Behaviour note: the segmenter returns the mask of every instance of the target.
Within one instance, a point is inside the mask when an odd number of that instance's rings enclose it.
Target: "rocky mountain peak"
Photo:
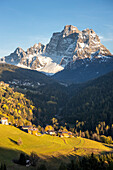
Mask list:
[[[63,30],[62,32],[54,33],[49,43],[46,47],[46,49],[45,51],[47,55],[59,56],[63,56],[62,57],[60,64],[61,65],[65,66],[64,67],[69,63],[71,63],[71,64],[77,60],[84,59],[89,58],[87,59],[99,58],[103,56],[111,56],[111,54],[108,49],[101,44],[100,41],[99,36],[95,33],[93,29],[89,29],[89,28],[82,30],[84,31],[79,31],[77,27],[70,25],[66,25]]]
[[[53,33],[49,43],[46,46],[40,43],[37,44],[37,43],[32,46],[33,47],[28,48],[26,52],[21,48],[19,47],[12,53],[8,56],[4,57],[2,60],[8,63],[18,65],[24,66],[41,71],[43,71],[49,73],[55,73],[62,70],[67,67],[70,68],[74,68],[79,65],[77,64],[81,65],[82,64],[77,61],[83,60],[84,61],[88,60],[89,62],[93,62],[93,61],[98,59],[98,63],[100,60],[104,61],[108,61],[109,56],[113,56],[112,55],[107,48],[103,45],[102,45],[98,36],[94,31],[95,30],[87,28],[81,31],[78,30],[78,28],[72,25],[66,25],[62,31]]]
[[[29,54],[33,55],[34,54],[40,54],[44,52],[45,48],[45,46],[43,44],[39,43],[38,44],[34,44],[34,46],[29,48],[28,48],[26,53]]]
[[[35,49],[43,48],[41,47],[45,46],[43,44],[39,42],[38,45],[36,42],[33,47]]]
[[[17,54],[24,52],[24,51],[21,47],[17,47],[15,51],[13,52]]]
[[[65,29],[61,32],[63,32],[63,37],[65,37],[71,34],[75,33],[79,33],[80,32],[77,27],[76,27],[72,25],[67,25],[63,28]]]
[[[36,42],[33,47],[33,48],[37,48],[39,46]]]

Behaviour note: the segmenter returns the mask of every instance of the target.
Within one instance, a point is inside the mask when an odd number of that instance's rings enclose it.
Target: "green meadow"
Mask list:
[[[93,152],[97,154],[101,153],[105,153],[112,152],[112,146],[110,145],[106,145],[102,143],[87,139],[78,137],[76,138],[62,138],[55,136],[44,135],[40,136],[36,136],[28,134],[22,131],[15,127],[11,126],[4,125],[0,125],[0,161],[5,163],[10,170],[15,169],[26,169],[26,168],[18,165],[15,165],[12,160],[14,159],[18,159],[21,152],[23,152],[27,154],[29,154],[32,152],[36,152],[42,162],[46,162],[47,166],[47,167],[52,169],[53,164],[56,165],[53,169],[57,168],[60,162],[63,161],[67,161],[67,162],[74,158],[76,156],[81,156],[92,153]],[[22,145],[18,146],[17,142],[21,137],[22,143]],[[27,167],[27,169],[34,169],[31,167]],[[16,168],[13,167],[17,166],[16,167]]]

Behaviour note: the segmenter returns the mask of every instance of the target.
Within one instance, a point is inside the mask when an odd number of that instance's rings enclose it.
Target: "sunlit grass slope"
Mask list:
[[[68,156],[71,154],[82,155],[91,151],[96,150],[100,152],[103,151],[104,151],[108,152],[113,150],[109,147],[104,145],[104,144],[90,140],[81,138],[65,138],[55,137],[47,135],[39,136],[39,137],[32,135],[26,133],[12,126],[2,125],[0,125],[0,160],[6,160],[6,162],[10,164],[11,160],[17,157],[20,152],[26,152],[24,153],[29,154],[33,151],[36,152],[39,156],[43,157],[55,155],[56,157],[62,155]],[[23,144],[19,146],[16,142],[17,142],[19,138],[21,138],[23,143]]]

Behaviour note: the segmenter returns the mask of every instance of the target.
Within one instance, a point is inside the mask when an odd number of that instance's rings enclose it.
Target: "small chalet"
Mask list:
[[[71,131],[68,132],[69,137],[73,137],[73,135]]]
[[[53,136],[56,136],[56,131],[55,133],[54,129],[51,125],[47,125],[45,128],[45,133]]]
[[[53,130],[48,130],[48,134],[54,136],[56,136],[56,132]]]
[[[1,124],[5,125],[9,125],[8,120],[8,118],[2,117],[1,120]]]
[[[22,126],[21,130],[22,130],[28,133],[28,129],[32,129],[34,127],[30,126]]]
[[[66,138],[72,137],[72,132],[68,131],[61,131],[63,132],[59,131],[58,133],[60,137],[68,137]]]
[[[62,132],[61,135],[61,137],[69,137],[68,132]]]
[[[1,81],[0,84],[1,85],[3,85],[5,83]]]
[[[39,132],[37,128],[29,128],[28,131],[29,134],[32,134],[38,136],[38,132]]]
[[[9,87],[9,84],[7,84],[2,81],[0,82],[0,86]]]
[[[33,128],[33,126],[22,126],[21,130],[22,130],[30,134],[38,136],[39,130],[37,128]]]

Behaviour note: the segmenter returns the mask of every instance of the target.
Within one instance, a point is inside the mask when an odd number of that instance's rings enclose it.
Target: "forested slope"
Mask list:
[[[65,120],[71,123],[73,123],[77,120],[81,121],[85,121],[88,123],[86,123],[90,128],[96,126],[94,125],[100,121],[104,121],[108,124],[111,124],[113,121],[113,72],[111,72],[106,75],[87,83],[79,90],[75,94],[67,103],[62,112],[62,114],[65,118]]]
[[[33,110],[34,108],[33,104],[30,100],[26,98],[24,94],[18,92],[14,92],[14,90],[8,86],[8,84],[3,83],[5,82],[0,82],[0,117],[7,117],[9,122],[14,125],[15,124],[17,124],[17,126],[28,125],[30,125],[32,120],[33,120]]]

